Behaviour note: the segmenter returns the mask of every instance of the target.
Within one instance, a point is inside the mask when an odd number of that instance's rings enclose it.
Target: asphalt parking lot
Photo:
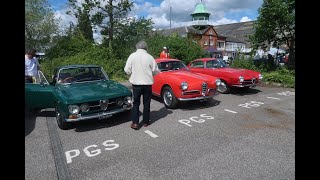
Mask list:
[[[25,125],[25,179],[163,179],[284,179],[295,179],[295,90],[290,88],[268,87],[259,86],[247,91],[239,90],[232,90],[230,94],[218,94],[213,102],[189,102],[181,104],[178,109],[166,109],[159,99],[153,98],[151,102],[151,117],[152,124],[137,131],[130,129],[131,122],[127,113],[104,120],[85,121],[76,124],[72,130],[61,130],[57,126],[53,109],[44,109],[35,116],[26,112]],[[139,110],[142,112],[142,105]]]

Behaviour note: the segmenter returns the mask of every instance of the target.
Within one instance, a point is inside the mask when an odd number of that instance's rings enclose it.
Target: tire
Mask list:
[[[59,108],[55,108],[56,116],[57,123],[59,128],[63,130],[67,130],[71,128],[71,123],[69,123],[64,121],[63,122],[64,118],[58,109]]]
[[[167,86],[167,87],[164,88],[162,92],[162,99],[164,104],[166,108],[171,109],[175,109],[177,107],[178,103],[178,101],[176,97],[175,97],[173,92],[171,88]]]
[[[227,81],[221,80],[221,83],[222,81],[225,85],[224,89],[223,87],[221,87],[217,88],[218,92],[222,94],[226,94],[230,92],[230,86],[225,82]]]

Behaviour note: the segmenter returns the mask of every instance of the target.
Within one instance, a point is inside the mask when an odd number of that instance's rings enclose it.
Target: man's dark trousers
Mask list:
[[[143,112],[143,118],[142,123],[145,124],[149,123],[150,117],[150,105],[152,93],[152,85],[132,85],[133,89],[133,107],[131,110],[131,117],[132,123],[137,124],[139,123],[139,110],[141,94],[143,97],[143,107],[144,105]]]

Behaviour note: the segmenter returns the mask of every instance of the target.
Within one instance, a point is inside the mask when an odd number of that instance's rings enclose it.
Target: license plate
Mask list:
[[[112,117],[112,114],[108,114],[106,115],[102,115],[98,117],[99,120],[108,118]]]

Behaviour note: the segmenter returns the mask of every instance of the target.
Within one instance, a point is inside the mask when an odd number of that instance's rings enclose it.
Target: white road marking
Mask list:
[[[233,113],[237,113],[237,112],[226,109],[223,110],[229,112]]]
[[[143,131],[149,135],[154,138],[159,137],[157,135],[152,132],[148,130]]]
[[[267,97],[267,98],[272,99],[280,100],[280,98],[271,97]]]

